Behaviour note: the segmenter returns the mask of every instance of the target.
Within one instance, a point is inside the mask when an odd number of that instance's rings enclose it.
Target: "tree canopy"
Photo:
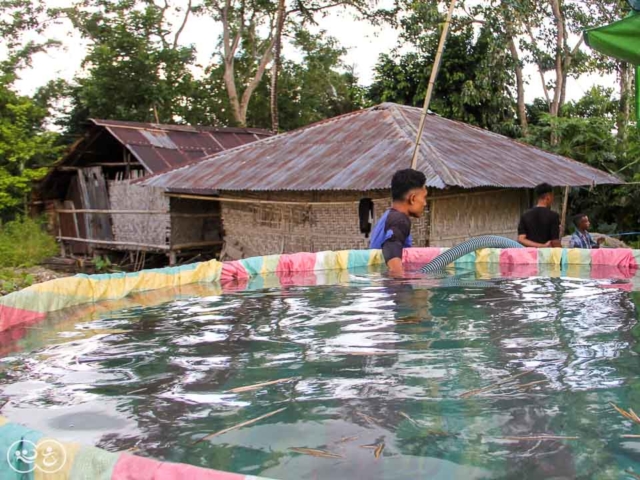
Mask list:
[[[384,11],[376,1],[360,0],[70,0],[53,5],[45,0],[7,0],[0,3],[0,27],[5,47],[0,63],[0,215],[5,219],[23,211],[31,180],[39,177],[69,143],[82,131],[88,118],[220,126],[247,126],[286,131],[387,100],[419,107],[423,102],[448,2],[444,0],[425,2],[396,0]],[[611,22],[629,13],[625,0],[518,0],[458,0],[430,109],[438,114],[505,134],[635,180],[640,176],[638,131],[630,127],[634,120],[632,67],[590,51],[581,41],[583,29]],[[400,40],[377,60],[372,85],[361,85],[353,67],[345,63],[345,47],[317,27],[318,19],[338,10],[361,20],[396,27]],[[70,81],[56,79],[29,96],[18,93],[16,82],[28,69],[35,54],[62,46],[66,40],[50,33],[52,25],[63,25],[88,45],[82,65]],[[625,230],[634,220],[632,187],[600,189],[597,195],[575,192],[574,206],[599,212],[593,219]],[[586,74],[616,75],[617,84],[587,91],[580,100],[567,101],[570,82]],[[184,38],[192,23],[207,20],[212,27],[208,42],[214,53],[207,58]],[[611,215],[608,205],[617,206],[620,214]],[[531,98],[532,88],[542,92],[539,98]]]

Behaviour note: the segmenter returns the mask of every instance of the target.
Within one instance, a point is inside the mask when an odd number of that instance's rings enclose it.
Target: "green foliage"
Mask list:
[[[41,222],[25,217],[7,223],[0,227],[0,267],[28,267],[36,265],[56,253],[57,249],[56,243],[54,239],[43,230]]]
[[[168,41],[164,30],[162,9],[151,2],[121,1],[114,2],[96,1],[91,3],[96,9],[73,8],[62,11],[90,43],[83,65],[86,71],[77,77],[67,91],[73,106],[62,122],[69,132],[77,133],[88,117],[147,122],[155,122],[156,113],[160,122],[171,123],[178,117],[186,122],[193,122],[190,113],[190,98],[195,95],[199,86],[190,70],[195,64],[195,50],[190,47],[183,47]]]
[[[27,272],[6,268],[0,268],[0,295],[4,295],[33,285],[35,282],[33,275]]]
[[[640,181],[640,132],[637,128],[631,131],[624,142],[620,142],[616,135],[615,129],[618,100],[613,98],[611,89],[594,88],[577,101],[568,103],[563,109],[564,117],[553,117],[538,110],[536,114],[537,123],[530,125],[528,142],[544,149],[555,152],[617,175],[624,180],[635,182]],[[621,186],[599,186],[594,189],[586,188],[574,189],[570,198],[570,213],[582,212],[588,214],[593,225],[593,230],[603,233],[637,231],[640,197],[640,192],[635,184]],[[554,146],[549,141],[554,133],[558,143]],[[530,111],[534,111],[535,105],[530,107]]]
[[[513,75],[510,68],[510,59],[503,44],[497,41],[489,29],[483,27],[476,39],[472,25],[468,26],[450,35],[443,55],[430,109],[443,116],[509,134],[514,133],[515,111],[510,91],[513,86]],[[424,100],[429,77],[435,58],[435,48],[425,53],[411,53],[403,55],[382,55],[375,69],[375,80],[368,92],[369,99],[374,103],[387,101],[416,106],[421,106]],[[437,40],[438,34],[433,32],[431,42],[427,38],[422,41],[431,44]]]
[[[45,130],[45,122],[48,115],[48,109],[36,100],[16,94],[6,82],[0,81],[0,219],[10,219],[17,213],[25,213],[27,200],[33,181],[41,178],[46,174],[47,168],[56,158],[61,149],[57,146],[58,134]]]
[[[111,271],[112,264],[108,257],[103,257],[99,256],[94,259],[94,265],[97,273],[102,273]]]
[[[301,30],[296,33],[293,44],[302,52],[303,60],[299,63],[284,60],[279,77],[279,88],[278,103],[281,130],[286,131],[302,127],[312,123],[356,110],[366,106],[365,89],[358,85],[357,78],[351,70],[342,71],[345,67],[342,62],[342,56],[347,52],[337,44],[337,40],[321,32],[317,36]],[[269,107],[270,95],[270,74],[266,74],[266,79],[256,91],[248,112],[248,123],[256,127],[269,128],[271,123]]]

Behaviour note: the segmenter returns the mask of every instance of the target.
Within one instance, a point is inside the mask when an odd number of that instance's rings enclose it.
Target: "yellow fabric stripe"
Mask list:
[[[349,252],[348,250],[345,250],[336,252],[335,264],[332,268],[337,268],[343,270],[348,269]]]
[[[567,261],[569,265],[591,265],[591,258],[590,251],[585,249],[567,249]]]
[[[70,442],[62,442],[49,438],[41,438],[37,444],[37,448],[36,469],[34,473],[34,480],[69,480],[75,457],[82,445]]]
[[[372,250],[370,255],[368,264],[369,266],[378,265],[384,264],[384,258],[382,254],[382,250]]]
[[[262,256],[262,263],[261,274],[264,275],[272,273],[276,271],[280,258],[280,255],[271,255],[267,256]]]

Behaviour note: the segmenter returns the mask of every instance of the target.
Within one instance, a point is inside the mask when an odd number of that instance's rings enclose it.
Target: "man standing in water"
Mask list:
[[[548,183],[543,183],[535,187],[534,192],[537,199],[537,205],[523,214],[518,225],[518,242],[526,247],[543,248],[557,248],[561,247],[560,236],[560,219],[559,214],[551,210],[554,199],[553,188]]]
[[[392,276],[403,276],[402,253],[404,248],[412,247],[412,239],[410,234],[411,228],[411,218],[419,218],[425,210],[427,193],[426,186],[426,177],[422,172],[411,169],[398,170],[393,176],[391,184],[392,202],[392,207],[384,213],[372,231],[370,245],[370,249],[382,249],[385,262]]]

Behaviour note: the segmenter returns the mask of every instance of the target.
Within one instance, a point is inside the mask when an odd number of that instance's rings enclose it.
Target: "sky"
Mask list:
[[[368,85],[373,81],[373,69],[380,54],[391,51],[397,44],[399,33],[390,26],[376,27],[367,22],[355,20],[349,13],[333,11],[326,17],[319,20],[317,29],[322,29],[335,38],[348,50],[344,59],[346,64],[354,66],[361,84]],[[32,68],[24,72],[21,79],[16,86],[21,93],[30,94],[49,80],[61,77],[70,81],[80,69],[87,45],[66,23],[53,26],[47,35],[62,40],[64,47],[35,56]],[[198,60],[205,65],[213,54],[220,30],[213,20],[200,17],[192,17],[181,38],[181,44],[194,44],[198,52]],[[568,100],[577,100],[594,85],[614,86],[615,76],[590,75],[584,76],[577,80],[569,79],[567,94]],[[529,66],[525,71],[528,82],[526,90],[527,101],[531,101],[537,97],[541,97],[543,93],[539,76],[533,67]],[[47,0],[51,6],[59,6],[70,3],[66,0]],[[284,55],[295,59],[295,53],[285,48]],[[390,0],[381,0],[377,5],[384,6]],[[174,4],[187,0],[174,0]]]

